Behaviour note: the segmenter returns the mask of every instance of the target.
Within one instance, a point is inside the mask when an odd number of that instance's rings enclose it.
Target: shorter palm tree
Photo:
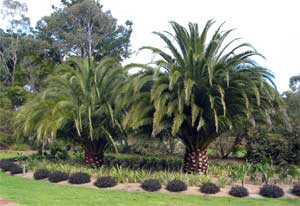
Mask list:
[[[47,88],[30,101],[23,106],[19,108],[16,118],[16,124],[20,135],[36,134],[37,140],[40,140],[46,137],[55,137],[59,134],[64,134],[70,137],[85,150],[85,162],[89,165],[97,167],[102,165],[104,151],[108,145],[113,145],[115,149],[114,137],[121,136],[119,120],[120,114],[115,114],[115,101],[117,97],[118,87],[124,83],[127,77],[123,69],[117,62],[110,58],[105,58],[99,64],[93,63],[91,65],[87,59],[79,59],[68,61],[67,65],[63,65],[64,69],[69,71],[49,78],[47,82]]]

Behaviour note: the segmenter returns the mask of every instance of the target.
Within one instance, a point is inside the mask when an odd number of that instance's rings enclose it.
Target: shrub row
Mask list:
[[[147,156],[136,155],[124,154],[114,154],[108,153],[110,154],[106,154],[105,153],[103,165],[109,167],[120,167],[137,170],[138,169],[142,169],[156,171],[161,171],[165,170],[170,171],[180,171],[183,165],[183,158],[179,157],[169,157]],[[40,160],[44,159],[49,160],[56,160],[50,158],[49,155],[45,154],[44,155],[37,153],[39,154],[35,154],[28,156],[23,156],[24,160],[29,160],[27,159],[36,160]]]
[[[157,157],[133,155],[128,155],[120,154],[122,155],[114,154],[106,154],[104,158],[104,165],[110,167],[122,167],[132,169],[142,169],[156,171],[166,170],[171,171],[180,171],[182,167],[183,163],[183,162],[182,158],[176,157],[163,157],[165,158]]]
[[[80,172],[70,175],[64,172],[58,171],[51,172],[46,169],[40,169],[35,171],[33,177],[37,180],[44,179],[48,178],[48,181],[53,182],[57,182],[64,181],[68,180],[70,184],[82,184],[90,182],[90,175]],[[267,184],[260,188],[259,194],[265,197],[269,197],[274,198],[283,197],[284,193],[283,189],[276,185],[271,185]],[[23,168],[19,166],[10,160],[0,160],[0,169],[3,171],[10,171],[11,174],[18,174],[23,172]],[[98,177],[94,184],[96,187],[103,188],[112,187],[117,185],[117,181],[113,177],[109,176]],[[173,192],[179,192],[187,190],[187,184],[180,180],[176,180],[169,181],[166,186],[166,190]],[[152,192],[160,190],[162,186],[158,180],[154,179],[149,179],[142,182],[141,187],[146,191]],[[212,183],[206,183],[199,187],[201,192],[207,194],[215,194],[219,192],[220,188],[216,184]],[[233,186],[229,192],[230,195],[236,197],[245,197],[249,195],[247,188],[240,186]],[[300,196],[300,183],[294,185],[293,189],[291,191],[295,196]]]

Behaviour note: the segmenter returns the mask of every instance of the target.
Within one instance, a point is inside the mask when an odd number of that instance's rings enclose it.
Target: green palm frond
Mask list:
[[[17,115],[16,124],[18,128],[18,132],[23,135],[36,134],[37,139],[42,139],[48,136],[55,137],[58,131],[64,128],[67,124],[72,126],[76,132],[76,139],[81,139],[81,142],[92,142],[100,139],[105,138],[107,142],[113,143],[112,139],[114,135],[119,128],[116,123],[121,120],[121,113],[116,113],[115,107],[118,95],[116,95],[119,89],[126,83],[127,79],[126,71],[122,68],[118,62],[111,58],[105,58],[98,64],[96,63],[90,64],[87,59],[73,59],[67,62],[65,66],[70,72],[50,77],[47,81],[47,85],[46,89],[18,110]],[[30,115],[25,114],[30,113]]]
[[[134,110],[140,101],[152,108],[151,112],[142,112],[142,106],[138,108],[140,116],[133,112],[129,112],[127,118],[134,122],[135,117],[140,122],[146,122],[150,124],[149,119],[153,118],[153,135],[163,127],[170,128],[172,135],[181,138],[188,148],[206,146],[221,133],[240,125],[242,121],[246,122],[255,115],[261,113],[265,115],[273,107],[277,105],[279,95],[273,82],[273,76],[270,71],[257,65],[251,58],[255,56],[263,57],[251,44],[245,43],[237,44],[240,38],[227,39],[234,30],[223,31],[224,24],[222,24],[210,35],[210,31],[215,22],[214,20],[209,20],[200,33],[198,24],[190,23],[187,29],[175,22],[170,22],[174,32],[154,32],[166,44],[166,51],[152,47],[143,47],[161,56],[156,65],[155,72],[143,72],[135,76],[135,96],[138,96],[144,92],[148,92],[151,97],[146,100],[135,98],[129,106],[129,111]]]

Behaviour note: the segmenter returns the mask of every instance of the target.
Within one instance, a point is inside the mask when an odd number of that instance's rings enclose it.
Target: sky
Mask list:
[[[236,28],[231,38],[239,37],[243,38],[242,42],[246,42],[251,44],[262,54],[267,58],[255,60],[260,64],[266,67],[272,71],[275,76],[275,82],[280,93],[288,89],[289,79],[291,76],[300,74],[300,11],[300,0],[253,0],[249,1],[233,0],[153,0],[101,0],[104,10],[110,10],[113,16],[118,19],[118,23],[122,24],[127,20],[133,21],[133,32],[131,38],[132,49],[136,51],[143,46],[154,46],[162,48],[164,45],[160,39],[151,32],[156,31],[171,31],[168,21],[175,21],[186,26],[188,22],[198,23],[201,28],[210,18],[216,20],[216,27],[225,21],[224,29],[229,29]],[[33,25],[43,16],[48,15],[52,12],[51,5],[59,6],[59,0],[23,0],[27,3],[29,10],[29,16]],[[138,54],[134,53],[125,63],[147,63],[151,60],[152,56],[149,52],[139,52]],[[0,22],[0,28],[4,23]]]

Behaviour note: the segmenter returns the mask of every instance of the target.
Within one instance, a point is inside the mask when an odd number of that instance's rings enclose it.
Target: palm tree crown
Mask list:
[[[48,84],[46,90],[42,92],[31,101],[19,109],[17,116],[17,124],[21,133],[25,134],[36,133],[37,139],[41,139],[50,136],[55,137],[60,130],[68,130],[73,135],[72,139],[83,147],[87,151],[97,155],[101,154],[109,143],[114,144],[113,136],[116,136],[119,126],[119,115],[114,112],[115,101],[117,96],[116,92],[118,87],[126,81],[126,75],[122,67],[112,59],[106,58],[99,64],[90,64],[87,59],[81,60],[72,60],[66,65],[68,72],[61,75],[57,75],[48,79]]]
[[[273,76],[268,70],[256,64],[251,58],[253,56],[261,56],[251,45],[246,43],[232,47],[238,39],[227,41],[228,36],[233,30],[221,31],[222,25],[216,30],[209,41],[207,40],[208,32],[215,21],[209,20],[200,34],[197,24],[190,23],[188,31],[182,26],[175,22],[170,22],[175,34],[155,32],[164,42],[167,46],[168,52],[152,47],[145,47],[142,49],[150,49],[162,58],[155,62],[160,69],[160,74],[150,77],[147,82],[142,74],[139,82],[146,84],[152,82],[150,101],[154,108],[153,117],[153,134],[159,133],[163,127],[170,126],[172,135],[180,138],[185,145],[188,153],[192,152],[205,150],[210,143],[221,133],[239,125],[245,120],[255,119],[259,116],[267,116],[270,108],[274,107],[274,102],[278,95],[272,80]],[[134,115],[128,118],[135,119]],[[133,119],[132,126],[136,123]],[[134,113],[129,111],[129,115]],[[149,119],[149,115],[144,117]],[[137,88],[144,88],[140,86]]]

